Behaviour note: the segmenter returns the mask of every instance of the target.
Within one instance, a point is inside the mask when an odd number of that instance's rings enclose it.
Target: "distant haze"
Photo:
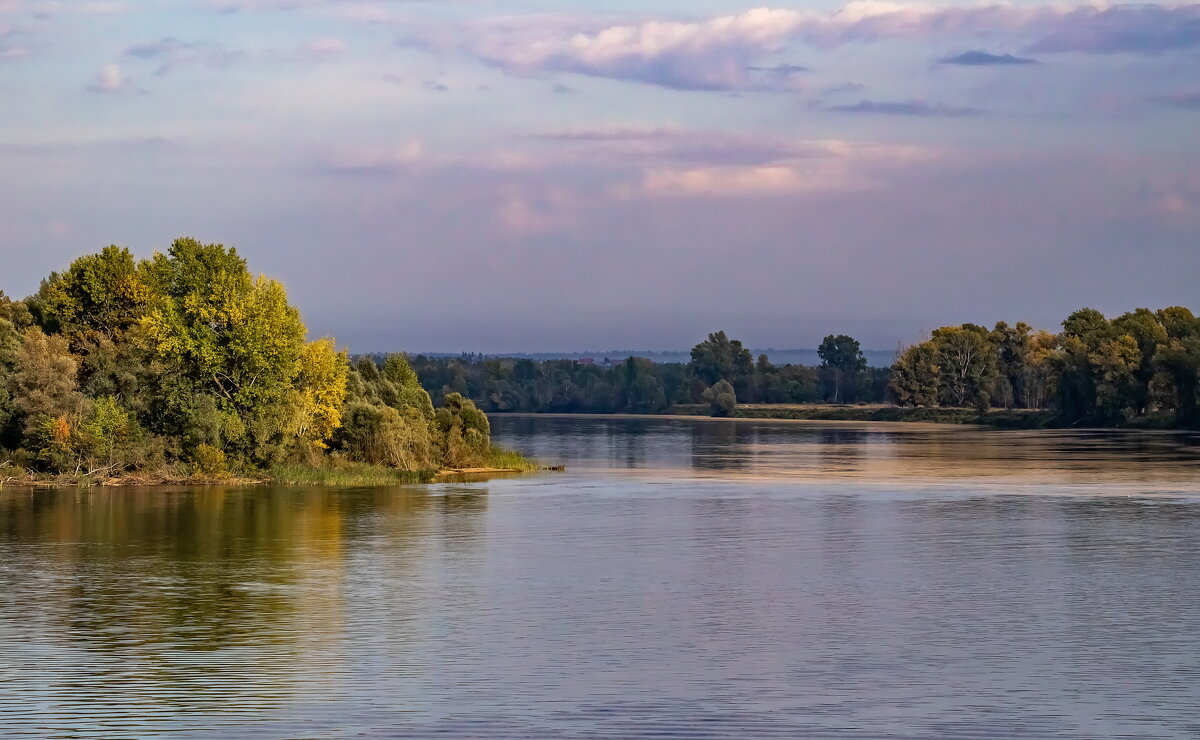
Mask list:
[[[331,334],[352,350],[589,351],[597,347],[687,348],[719,329],[755,347],[815,347],[826,334],[848,334],[881,351],[919,340],[938,325],[1022,320],[1048,330],[1085,304],[1113,315],[1137,306],[1198,305],[1200,265],[1200,4],[930,3],[755,2],[658,0],[442,2],[358,0],[238,0],[44,3],[0,0],[0,92],[10,104],[0,118],[0,258],[0,289],[21,297],[75,257],[115,242],[146,256],[180,234],[238,246],[256,270],[284,280],[313,334]]]

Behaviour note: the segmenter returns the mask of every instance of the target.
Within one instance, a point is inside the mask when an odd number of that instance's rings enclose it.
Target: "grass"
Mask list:
[[[531,472],[543,469],[537,462],[526,457],[517,451],[495,446],[492,446],[486,459],[485,467],[497,469]]]
[[[270,482],[281,485],[302,486],[351,487],[368,487],[431,482],[435,475],[435,471],[407,471],[386,466],[342,461],[335,464],[310,465],[302,464],[283,464],[272,467],[269,472]]]
[[[447,471],[408,471],[381,465],[348,461],[337,456],[326,457],[315,463],[279,464],[252,478],[230,475],[202,476],[185,465],[151,471],[105,475],[36,473],[0,459],[0,488],[180,485],[239,485],[270,484],[294,486],[359,487],[387,486],[433,482],[441,474],[468,471],[473,475],[507,472],[527,472],[562,469],[544,467],[516,451],[493,446],[486,456],[475,465]]]
[[[269,472],[271,482],[283,485],[303,486],[354,487],[382,486],[431,482],[441,474],[454,473],[456,470],[432,471],[405,471],[385,466],[339,460],[327,460],[318,465],[295,464],[274,466]],[[527,458],[519,452],[493,446],[486,457],[477,465],[466,466],[457,470],[469,469],[474,474],[485,474],[491,472],[531,472],[544,469],[537,462]]]

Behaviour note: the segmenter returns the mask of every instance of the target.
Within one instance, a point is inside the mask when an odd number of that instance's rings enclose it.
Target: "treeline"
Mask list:
[[[1187,307],[1171,307],[1156,311],[1140,308],[1110,320],[1094,309],[1079,309],[1063,321],[1060,334],[1038,331],[1021,322],[1011,327],[1002,321],[991,330],[972,324],[937,329],[929,340],[904,350],[893,367],[891,388],[898,404],[912,406],[960,406],[1053,409],[1061,424],[1111,425],[1156,417],[1160,422],[1181,426],[1200,425],[1197,409],[1197,379],[1200,375],[1200,322]]]
[[[874,403],[912,407],[970,409],[982,412],[992,408],[1041,410],[1058,425],[1116,425],[1138,420],[1163,426],[1200,426],[1197,380],[1200,375],[1200,321],[1187,308],[1173,307],[1155,311],[1141,308],[1110,320],[1094,309],[1077,310],[1062,323],[1062,332],[1035,331],[1029,324],[999,322],[991,329],[972,324],[939,328],[925,341],[901,351],[890,368],[869,368],[857,340],[844,335],[827,336],[818,348],[821,366],[773,365],[765,355],[755,359],[741,343],[718,331],[692,348],[690,363],[657,363],[634,357],[610,368],[568,360],[552,360],[415,357],[413,364],[426,389],[435,396],[454,392],[473,399],[486,411],[585,413],[658,413],[682,404],[707,404],[715,415],[733,415],[737,404]]]
[[[255,474],[285,462],[315,465],[370,463],[413,472],[484,464],[491,451],[488,418],[470,401],[450,393],[436,409],[403,355],[351,363],[329,338],[307,341],[304,323],[279,282],[252,275],[235,249],[180,238],[164,253],[138,262],[128,250],[114,246],[76,260],[62,273],[51,274],[32,297],[17,302],[0,292],[0,466],[34,472],[100,477],[142,472],[158,478]]]
[[[425,388],[435,397],[452,392],[475,400],[483,410],[494,412],[597,413],[659,413],[677,404],[709,403],[705,392],[723,380],[732,388],[737,403],[881,403],[888,398],[889,371],[885,368],[868,368],[858,341],[846,336],[828,336],[819,348],[822,366],[773,365],[764,354],[755,359],[741,342],[717,331],[692,348],[690,363],[657,363],[633,356],[616,365],[605,367],[573,360],[489,359],[476,356],[449,358],[414,357],[411,361]]]

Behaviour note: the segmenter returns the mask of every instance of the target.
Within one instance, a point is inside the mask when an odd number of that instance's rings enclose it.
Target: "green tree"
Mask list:
[[[856,400],[861,378],[867,364],[858,341],[847,335],[827,335],[818,348],[818,355],[821,359],[822,375],[827,387],[826,398],[836,403]]]
[[[1157,371],[1155,356],[1157,347],[1167,340],[1167,331],[1156,314],[1144,308],[1139,308],[1113,320],[1112,324],[1115,331],[1134,340],[1138,348],[1138,359],[1129,391],[1132,396],[1134,414],[1145,414],[1150,410],[1152,402],[1152,384]]]
[[[154,305],[143,321],[147,340],[159,358],[196,393],[211,393],[223,407],[239,416],[248,432],[245,451],[255,457],[269,445],[278,444],[295,414],[294,382],[298,376],[306,331],[295,308],[288,304],[284,286],[265,277],[253,278],[236,251],[217,244],[204,245],[192,239],[177,239],[166,255],[156,253],[145,269],[148,283],[157,295]]]
[[[1115,338],[1101,340],[1096,349],[1089,354],[1088,361],[1093,373],[1096,395],[1094,406],[1101,419],[1108,421],[1122,421],[1136,415],[1140,394],[1136,376],[1140,363],[1141,354],[1136,340],[1125,333]]]
[[[969,405],[985,408],[989,405],[991,393],[997,378],[996,352],[987,330],[977,325],[965,324],[960,326],[939,328],[933,332],[931,341],[938,351],[940,374],[940,402],[944,405],[960,407]]]
[[[47,283],[40,298],[44,321],[66,335],[73,348],[104,338],[117,341],[145,315],[152,298],[151,289],[144,283],[131,251],[114,245],[104,248],[101,252],[76,259],[58,279]]]
[[[438,451],[428,422],[414,410],[404,414],[389,406],[356,402],[347,406],[343,418],[343,424],[335,434],[335,445],[356,460],[412,471],[430,470],[439,467]]]
[[[749,350],[745,348],[739,340],[731,340],[723,330],[711,334],[691,350],[691,369],[696,376],[711,384],[723,379],[734,383],[740,378],[750,374],[753,370],[753,359]]]
[[[1197,397],[1200,391],[1200,320],[1188,309],[1181,307],[1170,307],[1157,312],[1157,316],[1166,334],[1166,338],[1157,345],[1155,351],[1155,362],[1159,383],[1168,399],[1169,406],[1174,409],[1179,423],[1190,425],[1200,424],[1200,404]]]
[[[476,466],[484,463],[490,450],[490,425],[486,415],[478,409],[473,402],[456,393],[451,393],[444,398],[442,407],[437,410],[436,420],[443,442],[443,459],[446,466],[453,468]]]
[[[991,333],[990,338],[996,352],[998,380],[996,391],[997,400],[1007,408],[1016,407],[1028,407],[1028,365],[1030,350],[1030,334],[1033,328],[1022,321],[1011,327],[1002,321],[997,323]]]
[[[735,412],[737,400],[734,387],[726,380],[722,379],[705,391],[702,398],[710,405],[713,417],[729,417]]]
[[[901,352],[892,368],[890,387],[899,405],[904,406],[931,407],[939,404],[941,377],[940,354],[936,345],[928,341],[920,344],[911,346]]]
[[[14,358],[13,370],[8,380],[11,403],[24,420],[27,431],[32,431],[45,423],[45,419],[77,419],[84,410],[84,397],[77,390],[77,363],[71,355],[65,338],[61,336],[48,336],[35,326],[23,331],[21,345]]]

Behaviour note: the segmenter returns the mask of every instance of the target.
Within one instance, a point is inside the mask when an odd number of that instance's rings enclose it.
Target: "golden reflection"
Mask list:
[[[768,481],[781,479],[848,480],[918,485],[993,478],[1014,485],[1067,484],[1189,487],[1200,483],[1200,438],[1189,433],[1099,430],[998,430],[978,427],[914,424],[735,421],[686,422],[689,456],[680,466],[667,452],[632,472],[642,476],[721,476]]]
[[[487,500],[486,488],[465,485],[441,495],[428,486],[354,490],[302,489],[125,489],[0,491],[0,539],[36,549],[37,572],[10,572],[6,578],[40,578],[39,603],[30,605],[30,626],[61,641],[54,654],[120,655],[130,674],[122,688],[161,708],[173,702],[275,701],[303,683],[308,691],[326,685],[332,692],[339,676],[350,670],[341,651],[354,607],[345,603],[349,580],[357,576],[351,563],[362,548],[398,567],[416,569],[439,552],[428,541],[449,535],[461,540],[479,535]],[[274,679],[241,688],[239,682],[210,680],[220,674],[248,671]],[[238,695],[268,687],[271,695]],[[63,686],[62,691],[85,691],[85,686]],[[260,655],[251,667],[244,663],[247,655]]]

